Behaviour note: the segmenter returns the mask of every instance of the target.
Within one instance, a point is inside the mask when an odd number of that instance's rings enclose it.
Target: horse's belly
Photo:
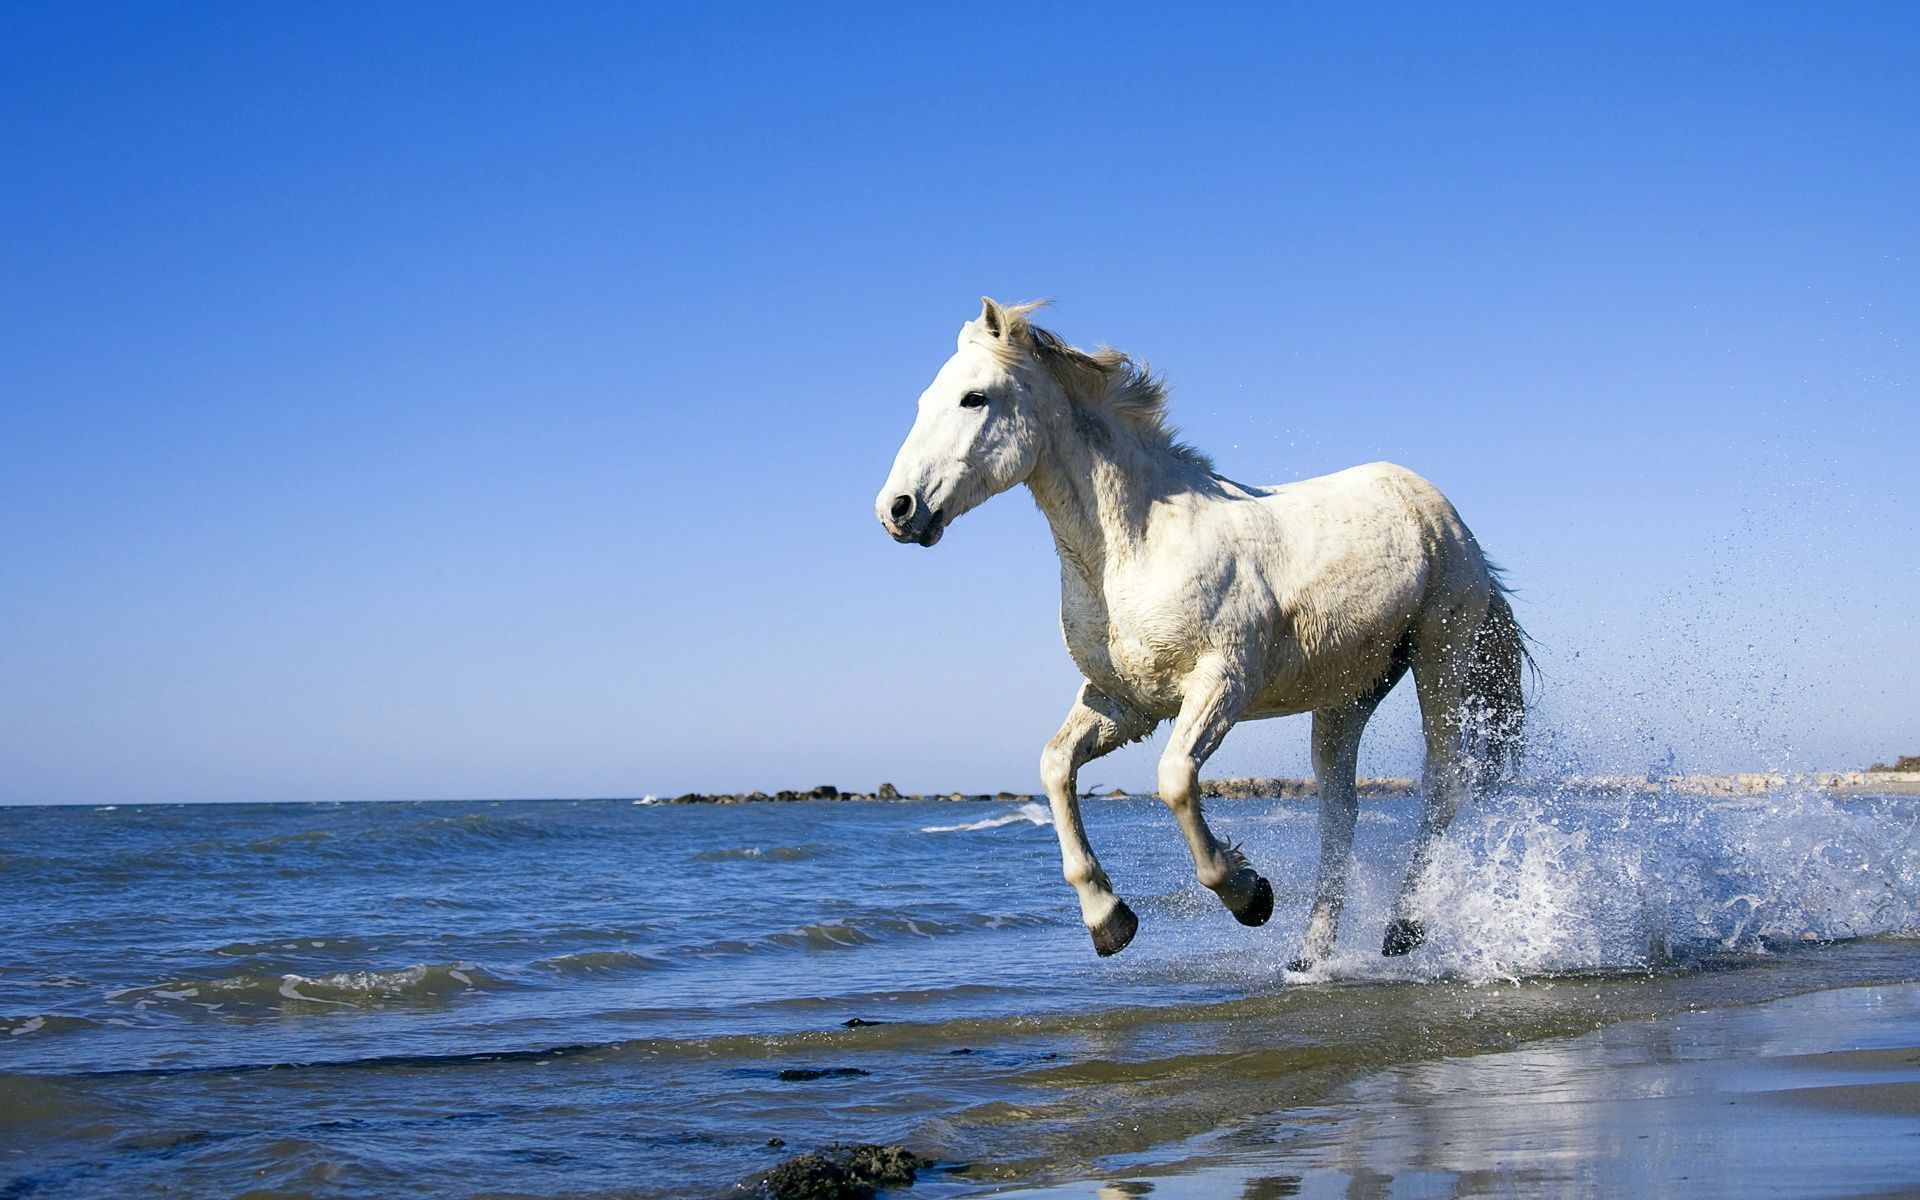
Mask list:
[[[1405,623],[1381,621],[1369,625],[1348,638],[1309,651],[1296,636],[1278,639],[1271,646],[1265,676],[1255,690],[1244,715],[1253,718],[1289,715],[1343,706],[1386,685],[1397,677],[1405,667],[1396,668],[1395,657],[1400,638],[1381,632]]]
[[[1141,714],[1164,719],[1178,713],[1181,702],[1181,685],[1187,672],[1176,665],[1179,656],[1145,638],[1127,636],[1104,623],[1088,622],[1079,625],[1070,620],[1063,622],[1070,654],[1086,679],[1108,697]]]
[[[1334,706],[1351,701],[1354,692],[1346,686],[1330,686],[1324,681],[1299,680],[1270,684],[1259,692],[1249,704],[1242,719],[1257,719],[1300,714]]]

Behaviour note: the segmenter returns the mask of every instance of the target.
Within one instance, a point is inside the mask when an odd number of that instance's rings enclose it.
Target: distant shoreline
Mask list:
[[[679,795],[513,796],[374,797],[358,799],[201,799],[27,800],[0,801],[0,809],[89,808],[99,810],[249,805],[476,804],[515,803],[598,803],[648,805],[779,803],[806,801],[865,802],[918,801],[992,803],[1047,803],[1045,795],[1037,791],[977,793],[953,792],[902,793],[887,785],[868,792],[850,792],[828,785],[808,789],[735,793],[687,793]],[[1865,795],[1920,796],[1920,771],[1825,771],[1802,773],[1695,774],[1668,776],[1632,775],[1578,775],[1524,778],[1520,785],[1534,789],[1566,786],[1631,795],[1669,794],[1718,798],[1752,797],[1779,791],[1816,791],[1838,796]],[[1312,779],[1302,777],[1204,779],[1199,786],[1203,799],[1311,800],[1317,793]],[[1420,794],[1419,781],[1403,776],[1358,779],[1361,798],[1411,797]],[[1082,793],[1081,799],[1152,798],[1154,793],[1114,789]]]
[[[1756,796],[1785,790],[1817,790],[1840,794],[1920,795],[1920,772],[1841,771],[1837,772],[1700,774],[1665,776],[1594,775],[1527,779],[1526,786],[1564,785],[1641,795],[1667,793],[1712,797]],[[1044,802],[1047,797],[1038,793],[966,793],[962,792],[902,793],[887,783],[871,792],[844,792],[830,784],[804,790],[733,793],[687,793],[672,797],[642,797],[636,804],[709,804],[784,803],[815,800],[856,802],[927,801],[966,802]],[[1211,799],[1308,799],[1318,794],[1313,779],[1300,777],[1259,777],[1202,780],[1201,797]],[[1409,797],[1420,793],[1420,781],[1402,776],[1358,779],[1358,791],[1362,798]],[[1105,793],[1084,793],[1082,798],[1123,798],[1150,794],[1114,789]]]

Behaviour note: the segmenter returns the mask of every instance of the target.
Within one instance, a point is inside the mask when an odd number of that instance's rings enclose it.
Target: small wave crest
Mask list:
[[[745,955],[827,952],[854,949],[886,942],[941,938],[977,932],[1027,927],[1051,923],[1037,916],[980,913],[959,917],[936,918],[895,915],[811,923],[750,940],[732,939],[684,949],[673,956],[700,959]]]
[[[274,834],[235,846],[217,842],[204,842],[190,850],[209,853],[227,850],[268,857],[291,851],[296,852],[308,850],[333,839],[334,833],[324,829],[307,829]]]
[[[718,862],[744,860],[762,860],[780,862],[802,861],[819,857],[829,852],[830,848],[822,844],[809,842],[800,845],[763,847],[755,846],[710,850],[693,855],[693,862]]]
[[[105,996],[110,1003],[139,1013],[195,1017],[243,1016],[332,1009],[371,1009],[396,1004],[439,1004],[461,995],[512,986],[473,963],[457,962],[444,964],[420,964],[397,969],[346,971],[323,975],[243,973],[210,979],[190,979],[118,990]]]
[[[50,1036],[65,1032],[97,1028],[100,1022],[85,1017],[56,1014],[47,1014],[19,1017],[0,1017],[0,1037],[12,1038],[33,1035]]]
[[[533,965],[537,968],[564,976],[578,977],[608,975],[657,970],[669,965],[666,961],[654,956],[627,950],[609,950],[572,953],[541,960]]]
[[[363,939],[334,934],[315,936],[291,937],[266,941],[241,941],[228,943],[212,949],[211,953],[224,958],[270,959],[276,956],[294,954],[309,955],[317,951],[332,955],[349,955],[366,952],[374,947]]]
[[[969,823],[923,827],[920,832],[933,833],[969,832],[996,828],[1014,824],[1025,823],[1037,826],[1052,825],[1051,814],[1046,807],[1036,802],[1026,802],[1011,812]]]

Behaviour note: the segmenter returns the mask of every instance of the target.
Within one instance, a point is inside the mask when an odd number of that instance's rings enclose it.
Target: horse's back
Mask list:
[[[1395,578],[1409,583],[1434,570],[1486,571],[1471,534],[1449,500],[1428,480],[1409,469],[1390,462],[1376,462],[1264,490],[1262,504],[1270,509],[1278,525],[1275,547],[1295,566],[1301,584],[1336,588],[1383,583]]]
[[[1391,672],[1394,659],[1422,621],[1437,592],[1452,592],[1485,578],[1485,565],[1453,506],[1428,480],[1397,464],[1377,462],[1264,490],[1258,502],[1271,524],[1271,533],[1256,548],[1274,603],[1274,625],[1265,641],[1264,681],[1250,715],[1275,715],[1319,709],[1368,692]]]

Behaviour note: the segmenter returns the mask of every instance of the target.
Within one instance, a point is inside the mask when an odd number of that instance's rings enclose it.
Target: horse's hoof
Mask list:
[[[1404,918],[1394,918],[1387,927],[1382,950],[1384,956],[1404,956],[1422,944],[1425,939],[1424,925],[1421,921]]]
[[[1252,899],[1243,909],[1233,912],[1235,919],[1244,926],[1257,927],[1266,923],[1273,913],[1275,900],[1273,890],[1268,880],[1260,876]]]
[[[1285,966],[1285,970],[1290,973],[1303,974],[1311,972],[1316,964],[1312,959],[1302,956],[1289,961]]]
[[[1111,913],[1097,925],[1089,928],[1097,954],[1104,958],[1118,953],[1130,943],[1138,929],[1137,917],[1124,901],[1117,901]]]

